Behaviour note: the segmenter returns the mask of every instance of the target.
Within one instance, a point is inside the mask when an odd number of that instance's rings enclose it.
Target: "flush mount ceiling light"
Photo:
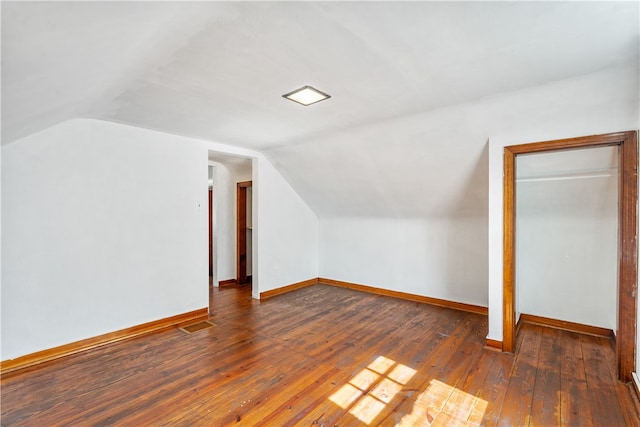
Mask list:
[[[330,98],[331,96],[316,89],[310,86],[304,86],[284,95],[281,95],[285,98],[298,103],[302,105],[307,106],[321,101]]]

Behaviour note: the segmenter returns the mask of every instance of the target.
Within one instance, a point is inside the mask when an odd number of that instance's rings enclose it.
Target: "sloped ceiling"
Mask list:
[[[460,124],[460,114],[446,114],[452,108],[495,96],[605,70],[638,64],[638,2],[151,2],[2,2],[2,140],[5,144],[69,118],[92,117],[263,150],[318,215],[374,214],[396,216],[457,213],[474,214],[486,211],[486,130],[477,114]],[[306,108],[283,99],[281,95],[308,83],[333,95],[330,100]]]

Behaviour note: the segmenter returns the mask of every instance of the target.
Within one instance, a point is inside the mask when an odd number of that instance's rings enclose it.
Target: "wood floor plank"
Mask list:
[[[403,340],[398,340],[398,335],[390,333],[384,329],[380,329],[380,335],[374,335],[373,339],[379,341],[374,347],[372,341],[368,351],[358,350],[359,357],[352,357],[352,375],[337,383],[325,400],[334,395],[338,398],[342,397],[341,391],[344,387],[349,385],[349,381],[356,378],[355,385],[362,388],[362,383],[357,378],[358,374],[371,367],[375,368],[375,362],[382,353],[386,359],[394,361],[396,365],[406,366],[419,365],[429,358],[428,354],[438,347],[438,343],[445,338],[457,323],[452,321],[444,328],[438,328],[435,323],[424,323],[433,314],[428,311],[426,317],[415,316],[412,324],[421,339]],[[338,418],[354,418],[347,412],[335,409],[333,404],[329,404],[328,409],[308,408],[306,418],[297,420],[302,423],[307,422],[331,422],[330,415],[334,415]],[[403,388],[402,398],[417,391],[417,390],[408,385]],[[359,393],[355,390],[351,390],[358,396],[365,396],[364,392]],[[363,354],[367,357],[362,359]],[[314,409],[315,413],[311,414]]]
[[[610,341],[523,324],[515,355],[484,350],[488,319],[484,316],[325,285],[313,285],[260,302],[252,299],[250,286],[211,287],[212,327],[188,334],[176,328],[110,345],[3,376],[0,383],[2,406],[0,412],[2,426],[131,425],[256,425],[265,426],[338,425],[343,426],[372,425],[394,426],[461,425],[640,425],[635,403],[628,387],[615,381],[615,353]]]
[[[581,335],[580,338],[583,351],[588,394],[590,407],[594,425],[621,426],[626,425],[616,393],[615,383],[608,365],[610,362],[606,355],[609,342],[604,343],[602,338],[585,335]]]
[[[286,349],[277,355],[263,358],[260,370],[255,367],[247,367],[240,370],[232,376],[233,381],[222,387],[218,385],[212,386],[210,390],[185,405],[169,417],[158,419],[154,424],[166,421],[170,423],[174,422],[180,425],[227,425],[242,418],[248,406],[253,402],[260,400],[262,396],[277,387],[286,386],[297,375],[306,375],[317,368],[317,362],[301,356],[292,355],[290,350]],[[212,411],[213,406],[216,410]]]
[[[279,409],[285,410],[273,410],[264,420],[265,424],[260,423],[260,425],[291,426],[301,425],[301,421],[312,411],[320,405],[326,402],[335,392],[339,386],[348,382],[350,375],[343,370],[330,371],[330,375],[326,376],[323,382],[313,383],[305,389],[301,389],[292,391],[292,397],[288,400]]]
[[[626,384],[616,381],[615,385],[618,399],[622,410],[622,415],[627,426],[640,425],[637,418],[638,410],[640,407],[640,401],[637,396],[632,384]]]
[[[474,408],[479,409],[485,405],[478,401],[478,394],[489,373],[494,361],[495,353],[488,351],[481,351],[478,359],[473,363],[465,364],[468,368],[456,385],[456,389],[443,408],[443,412],[453,415],[466,422],[477,424],[481,423],[482,417],[472,417],[472,412]]]
[[[561,371],[562,350],[558,341],[559,335],[559,329],[543,328],[542,332],[540,348],[540,354],[538,360],[531,412],[531,426],[543,426],[560,425],[561,403]]]
[[[430,419],[435,419],[438,413],[442,412],[453,394],[466,394],[456,389],[456,385],[468,365],[473,364],[480,353],[479,349],[483,346],[479,336],[474,336],[474,326],[478,324],[478,319],[469,316],[465,321],[461,321],[451,333],[443,334],[438,334],[443,341],[429,354],[429,358],[432,362],[429,366],[417,371],[407,383],[408,388],[414,392],[402,395],[397,404],[391,403],[381,411],[382,419],[389,423],[391,419],[398,421],[418,417]],[[450,406],[451,411],[458,409]]]
[[[499,425],[508,427],[529,425],[531,418],[531,409],[541,343],[542,332],[543,328],[537,325],[525,324],[520,329],[522,341],[514,363],[513,369],[510,375],[506,393],[502,406]]]
[[[608,344],[609,348],[605,345],[603,345],[603,352],[606,361],[606,365],[609,369],[610,376],[615,388],[622,411],[622,415],[625,421],[626,425],[640,425],[635,417],[639,407],[640,407],[640,402],[632,384],[624,384],[618,381],[618,373],[616,368],[617,362],[615,355],[615,351],[616,345],[614,339],[604,338],[600,338],[600,342],[604,341]]]
[[[326,384],[331,378],[335,379],[337,374],[343,373],[334,367],[326,364],[321,364],[308,375],[294,377],[289,383],[283,384],[275,390],[269,390],[246,406],[245,410],[239,416],[243,422],[248,425],[280,425],[273,422],[280,414],[285,414],[288,421],[292,414],[296,414],[303,415],[299,405],[302,396],[307,397],[317,390],[322,384]],[[300,390],[293,396],[291,390]]]
[[[590,427],[594,425],[590,405],[581,404],[581,402],[588,402],[587,384],[582,347],[579,334],[567,331],[559,331],[559,339],[562,343],[561,378],[561,421],[562,425],[580,427]]]
[[[201,372],[209,367],[211,359],[206,353],[206,348],[195,350],[180,358],[179,363],[171,364],[169,371],[162,365],[150,371],[145,371],[105,387],[98,387],[88,393],[69,400],[61,414],[68,422],[79,422],[84,419],[98,417],[108,425],[128,414],[137,413],[142,406],[157,407],[154,416],[171,405],[160,405],[168,399],[172,401],[180,397],[183,391],[190,390],[197,386],[203,381],[231,382],[239,361],[245,366],[252,366],[260,361],[260,352],[278,351],[277,345],[266,338],[258,337],[250,341],[244,340],[229,347],[226,355],[219,355],[217,368],[206,377],[201,377]],[[45,425],[51,421],[45,412],[42,419],[36,418],[36,421],[40,421]],[[141,397],[139,388],[142,383],[147,391]],[[286,348],[280,348],[280,352],[286,357]],[[206,332],[202,331],[200,339],[204,337]],[[182,339],[188,342],[188,337]],[[187,349],[178,347],[181,351]]]
[[[484,382],[477,394],[477,398],[469,417],[469,422],[477,422],[482,425],[493,426],[497,425],[500,419],[500,415],[506,394],[510,376],[513,369],[514,357],[512,354],[491,352],[493,362]]]

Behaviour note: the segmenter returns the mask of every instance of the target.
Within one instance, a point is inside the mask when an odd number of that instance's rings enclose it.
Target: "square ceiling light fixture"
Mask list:
[[[281,95],[285,98],[298,103],[302,105],[307,106],[322,101],[331,97],[331,96],[310,86],[304,86],[284,95]]]

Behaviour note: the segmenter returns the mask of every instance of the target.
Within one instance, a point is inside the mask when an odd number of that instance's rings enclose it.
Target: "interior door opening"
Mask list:
[[[208,249],[209,271],[209,276],[212,280],[213,276],[213,270],[214,266],[213,257],[213,188],[209,186],[208,193]]]
[[[212,190],[211,224],[210,257],[210,286],[214,288],[232,286],[238,284],[237,217],[237,189],[238,183],[250,183],[253,176],[253,159],[209,150],[208,156],[209,168],[209,186]],[[245,254],[244,258],[246,266],[244,270],[246,277],[245,281],[251,280],[253,284],[257,284],[258,278],[252,270],[252,243],[253,233],[251,225],[252,206],[248,204],[245,208],[246,215],[245,219],[244,234],[247,238],[244,247]],[[247,203],[252,202],[251,187],[244,188]]]
[[[567,328],[611,337],[616,329],[617,296],[618,198],[618,146],[602,147],[516,155],[515,222],[516,323],[518,327],[521,322],[552,324]]]
[[[515,351],[516,324],[516,288],[515,237],[515,205],[516,195],[515,174],[516,156],[526,154],[588,148],[615,146],[619,147],[618,172],[618,236],[617,261],[618,267],[617,300],[618,304],[617,317],[616,351],[618,378],[624,382],[629,382],[635,369],[637,264],[637,210],[638,186],[637,177],[638,155],[637,132],[633,131],[543,142],[504,147],[504,254],[503,277],[503,350],[511,352]]]
[[[252,181],[237,182],[237,228],[236,232],[237,240],[237,283],[240,285],[251,283],[252,275],[251,269],[252,235]]]

